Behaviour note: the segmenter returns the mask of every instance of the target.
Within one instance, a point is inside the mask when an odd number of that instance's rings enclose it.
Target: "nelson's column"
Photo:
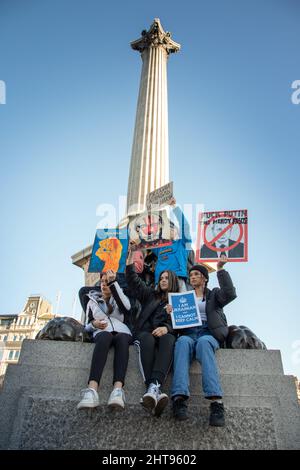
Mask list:
[[[171,34],[163,30],[159,19],[155,18],[149,30],[142,31],[141,37],[131,43],[132,49],[139,51],[143,62],[140,83],[130,167],[128,184],[127,201],[127,215],[129,216],[141,211],[145,208],[146,194],[164,185],[169,182],[168,122],[167,87],[167,61],[170,54],[180,51],[180,45],[171,39]],[[73,264],[85,270],[85,285],[93,285],[99,277],[98,273],[87,273],[92,249],[92,245],[71,256]]]

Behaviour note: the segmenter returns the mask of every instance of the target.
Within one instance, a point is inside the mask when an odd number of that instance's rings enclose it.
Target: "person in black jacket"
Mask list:
[[[176,334],[173,329],[170,317],[166,311],[166,306],[168,302],[168,292],[179,292],[179,285],[177,276],[171,271],[163,271],[160,275],[157,290],[155,290],[146,284],[136,273],[132,261],[134,248],[130,244],[126,270],[126,277],[128,286],[137,299],[141,304],[142,308],[140,314],[137,319],[133,330],[135,342],[139,349],[141,370],[147,389],[141,400],[142,405],[159,417],[169,401],[167,394],[161,392],[161,387],[164,382],[172,364],[174,344],[176,340]]]
[[[228,272],[222,269],[227,260],[224,255],[217,265],[217,274],[220,287],[209,290],[207,286],[209,277],[207,268],[202,265],[194,265],[189,272],[190,283],[196,294],[202,322],[201,326],[179,330],[180,335],[176,342],[174,354],[174,371],[171,392],[174,417],[179,420],[187,419],[187,400],[190,394],[189,389],[189,368],[194,357],[202,366],[202,386],[205,397],[210,400],[210,417],[209,424],[213,426],[225,426],[224,409],[222,401],[223,393],[219,377],[215,355],[215,351],[224,343],[228,334],[228,330],[226,318],[223,312],[223,307],[236,298],[236,292]],[[166,311],[170,314],[173,306],[168,305]]]

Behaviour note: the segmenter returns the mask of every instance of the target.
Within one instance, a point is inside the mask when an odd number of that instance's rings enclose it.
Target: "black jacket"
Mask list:
[[[171,319],[164,308],[164,306],[169,302],[161,300],[154,289],[146,285],[144,281],[135,273],[134,266],[133,264],[126,267],[126,279],[131,292],[141,304],[141,311],[135,321],[133,332],[136,336],[139,332],[146,331],[152,332],[156,328],[162,326],[167,327],[169,333],[176,334],[172,327]]]
[[[226,270],[223,269],[217,272],[217,275],[220,287],[206,290],[206,312],[208,325],[207,325],[210,332],[220,343],[222,346],[225,341],[228,334],[228,327],[226,317],[223,311],[223,307],[229,303],[237,297],[235,288],[229,274]],[[180,334],[188,334],[188,329],[180,330]]]

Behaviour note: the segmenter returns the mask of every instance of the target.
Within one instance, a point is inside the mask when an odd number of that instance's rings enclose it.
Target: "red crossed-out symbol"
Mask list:
[[[148,214],[148,215],[144,217],[143,221],[144,222],[140,224],[140,228],[144,236],[149,238],[151,236],[152,238],[156,236],[158,234],[159,230],[159,217],[157,216]]]
[[[206,237],[206,232],[209,225],[217,219],[224,218],[225,216],[225,215],[217,215],[219,216],[212,217],[209,222],[209,223],[204,226],[203,234],[204,244],[212,250],[216,252],[219,252],[224,251],[224,247],[222,248],[218,248],[212,245],[225,233],[225,232],[231,229],[234,224],[235,223],[231,223],[226,226],[219,234],[212,239],[213,240],[208,241]],[[231,245],[227,247],[226,246],[226,251],[230,251],[231,250],[237,246],[241,240],[243,236],[243,229],[242,224],[238,224],[239,228],[239,235],[237,241]],[[234,216],[227,216],[227,214],[226,218],[230,219],[234,219]]]

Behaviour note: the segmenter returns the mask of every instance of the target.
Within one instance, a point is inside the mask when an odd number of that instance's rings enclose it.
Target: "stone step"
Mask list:
[[[90,366],[94,345],[90,343],[76,343],[74,342],[23,340],[19,364],[31,364],[42,365],[46,367],[55,365],[56,367],[67,366],[88,367]],[[216,354],[219,369],[221,374],[238,374],[242,373],[246,374],[267,375],[284,375],[280,351],[278,350],[240,350],[220,349]],[[199,365],[195,360],[191,367],[191,372],[199,373]],[[130,349],[130,357],[136,354],[136,349],[134,345]]]
[[[300,448],[299,406],[295,398],[294,385],[291,377],[277,377],[276,387],[269,386],[269,376],[260,376],[260,388],[252,381],[253,377],[243,376],[249,380],[244,382],[242,387],[237,387],[237,376],[226,376],[226,379],[232,379],[233,395],[224,397],[226,411],[227,433],[232,434],[232,441],[219,441],[224,434],[224,430],[215,430],[218,437],[210,443],[202,444],[202,434],[205,430],[213,438],[212,431],[208,426],[208,402],[197,395],[199,388],[192,396],[189,402],[189,422],[180,426],[172,419],[170,407],[168,407],[160,423],[149,416],[138,404],[139,394],[133,394],[133,387],[127,395],[126,412],[118,415],[109,413],[106,404],[109,393],[105,387],[100,395],[100,406],[90,414],[84,410],[80,412],[76,410],[77,399],[74,390],[65,388],[56,389],[33,384],[29,387],[23,387],[14,395],[8,390],[1,395],[2,426],[6,423],[5,429],[7,436],[0,432],[0,448],[65,448],[98,448],[105,443],[107,448],[115,448],[108,446],[99,430],[104,429],[108,432],[112,425],[111,420],[116,424],[118,436],[122,429],[126,436],[120,448],[132,449],[132,442],[139,449],[148,448],[142,438],[139,442],[137,430],[142,423],[146,426],[148,438],[152,445],[153,435],[149,432],[155,424],[163,428],[165,436],[167,428],[173,430],[169,437],[174,435],[175,427],[181,439],[168,440],[170,449],[188,449],[190,444],[187,433],[194,429],[194,448],[234,448]],[[89,425],[93,427],[95,435],[91,441],[82,437],[81,430]],[[164,449],[165,443],[158,441],[155,448]],[[71,430],[75,421],[77,427]],[[274,434],[277,442],[274,447]],[[99,429],[93,426],[99,423]],[[263,437],[259,437],[263,428]],[[57,420],[62,424],[57,427]],[[44,430],[39,429],[43,423]],[[62,428],[64,439],[62,443]],[[252,437],[249,441],[249,431]],[[262,395],[262,384],[264,389]]]
[[[111,413],[106,406],[106,398],[97,409],[90,411],[76,409],[77,400],[72,397],[72,391],[36,388],[29,392],[24,389],[20,396],[10,443],[11,448],[27,448],[79,448],[103,448],[98,446],[106,444],[106,448],[112,448],[116,445],[130,449],[134,441],[138,449],[148,448],[142,438],[138,441],[139,429],[143,425],[147,431],[149,445],[153,443],[153,435],[149,432],[154,427],[162,428],[165,436],[167,430],[169,449],[188,449],[190,444],[187,432],[194,437],[194,448],[285,448],[299,448],[300,442],[299,415],[299,407],[297,402],[286,395],[282,400],[275,396],[251,396],[252,390],[249,390],[249,395],[240,395],[233,397],[225,397],[226,421],[226,432],[234,438],[230,444],[225,437],[222,443],[217,439],[225,436],[224,430],[216,430],[214,435],[208,425],[209,403],[194,396],[189,402],[189,423],[174,423],[170,405],[160,420],[153,418],[136,403],[127,400],[125,413]],[[97,440],[89,441],[89,437],[83,438],[81,429],[92,425]],[[289,388],[292,396],[292,384],[281,380],[281,391],[278,387],[268,392],[279,393]],[[117,434],[117,443],[114,439],[109,445],[103,435],[103,428],[106,433],[113,429],[115,425],[115,430],[110,436]],[[202,444],[202,435],[206,431],[213,438],[213,443]],[[154,448],[163,449],[166,444],[158,440]],[[172,440],[176,427],[179,439]],[[57,426],[58,421],[63,425],[63,434]],[[118,436],[123,434],[123,443],[119,443]],[[169,436],[169,429],[173,430]]]
[[[86,387],[89,373],[89,368],[69,367],[64,366],[58,367],[53,366],[45,368],[46,367],[38,365],[34,366],[25,364],[21,365],[15,365],[8,368],[6,380],[3,389],[3,393],[9,393],[9,390],[14,389],[26,388],[30,389],[43,388],[48,391],[60,389],[62,398],[64,388],[74,391],[75,396],[79,399],[79,393],[81,389]],[[221,376],[221,381],[225,396],[237,396],[241,397],[254,396],[258,397],[269,396],[274,396],[281,393],[285,390],[285,396],[295,399],[295,384],[292,376],[279,376],[247,374],[226,374]],[[127,400],[131,403],[136,403],[145,391],[145,388],[142,377],[137,368],[129,367],[126,379],[125,389],[128,396]],[[108,397],[112,387],[112,370],[109,366],[104,373],[101,381],[100,392],[100,396],[101,402],[105,403]],[[201,386],[202,374],[191,373],[190,378],[190,386],[191,394],[197,396],[202,396]],[[171,374],[170,374],[163,388],[168,393],[170,389],[171,379]],[[106,392],[101,395],[101,389]]]
[[[161,418],[155,418],[143,410],[137,405],[128,405],[124,412],[112,413],[105,407],[100,407],[91,412],[84,410],[76,410],[74,401],[49,400],[37,397],[28,399],[27,412],[16,428],[9,447],[13,448],[42,450],[49,449],[119,449],[171,450],[222,449],[276,449],[278,446],[272,412],[271,408],[226,408],[226,428],[213,428],[208,425],[209,412],[208,408],[199,408],[193,405],[189,409],[190,420],[178,423],[173,419],[170,408],[165,411]]]
[[[175,422],[171,414],[171,407],[167,408],[162,418],[158,420],[146,413],[139,404],[139,400],[144,391],[143,380],[138,367],[138,356],[134,347],[131,348],[125,387],[127,404],[125,412],[118,415],[109,414],[106,404],[112,387],[113,351],[109,353],[99,392],[100,406],[91,413],[76,410],[80,390],[86,387],[94,345],[86,343],[24,340],[19,364],[8,366],[3,389],[0,395],[0,449],[27,449],[82,449],[129,449],[133,448],[142,449],[242,449],[300,449],[300,419],[294,377],[283,375],[280,351],[221,350],[217,352],[217,359],[221,374],[221,381],[223,386],[227,425],[225,429],[211,429],[208,425],[208,401],[203,398],[201,383],[201,369],[195,361],[191,367],[190,381],[191,397],[189,401],[190,421],[184,424]],[[171,373],[163,388],[169,393]]]

